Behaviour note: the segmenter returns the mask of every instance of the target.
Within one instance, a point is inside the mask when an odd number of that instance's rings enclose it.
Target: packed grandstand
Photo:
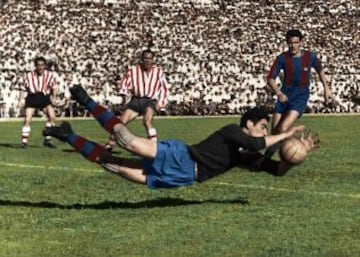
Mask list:
[[[19,89],[25,73],[33,69],[33,59],[40,55],[47,58],[50,69],[57,71],[59,84],[58,115],[82,115],[81,109],[68,111],[70,101],[67,88],[74,83],[81,83],[96,100],[117,110],[121,108],[121,97],[117,96],[116,84],[129,66],[137,62],[141,51],[149,47],[156,53],[156,62],[164,69],[169,85],[169,104],[166,115],[216,115],[241,113],[249,107],[259,105],[273,108],[274,96],[265,78],[275,57],[287,48],[283,33],[290,28],[300,29],[305,35],[303,47],[315,51],[322,62],[331,88],[338,102],[338,106],[324,106],[322,87],[317,74],[312,75],[311,95],[307,110],[312,113],[347,112],[359,112],[360,49],[360,8],[357,0],[331,0],[327,1],[313,0],[244,0],[240,1],[212,0],[117,0],[1,0],[0,5],[0,89],[1,117],[16,117],[22,114],[17,108]]]

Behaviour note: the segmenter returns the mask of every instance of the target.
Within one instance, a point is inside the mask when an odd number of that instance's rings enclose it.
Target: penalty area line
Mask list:
[[[360,194],[353,193],[355,194],[349,193],[351,194],[333,192],[315,191],[297,190],[285,188],[257,185],[253,185],[237,184],[222,182],[216,182],[218,183],[212,182],[214,183],[208,183],[213,185],[228,186],[241,188],[261,190],[266,190],[284,192],[295,193],[310,194],[324,196],[338,197],[353,198],[358,199],[360,198]]]
[[[222,182],[209,182],[210,185],[223,186],[235,187],[240,188],[260,190],[266,190],[282,192],[296,193],[309,194],[325,196],[338,197],[351,198],[360,199],[360,194],[349,194],[333,192],[314,191],[298,190],[291,189],[287,188],[275,187],[259,185],[243,184],[238,184]],[[102,169],[82,168],[58,167],[60,166],[33,165],[14,163],[8,163],[2,162],[4,163],[0,163],[0,166],[20,168],[34,169],[47,170],[57,170],[81,172],[87,172],[89,171],[99,173],[106,172]]]
[[[103,169],[79,168],[62,167],[56,166],[37,165],[22,164],[16,163],[3,163],[5,162],[1,163],[0,162],[0,166],[12,167],[19,168],[37,169],[44,170],[54,170],[73,171],[84,172],[88,171],[100,173],[105,171]]]

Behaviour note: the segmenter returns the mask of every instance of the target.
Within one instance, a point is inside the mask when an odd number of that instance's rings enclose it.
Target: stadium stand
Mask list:
[[[49,60],[49,68],[58,72],[61,99],[59,99],[59,115],[71,115],[63,109],[72,105],[66,88],[72,83],[80,83],[103,104],[119,109],[120,100],[116,96],[116,82],[125,70],[136,61],[140,52],[150,44],[157,55],[157,61],[166,72],[170,87],[170,102],[167,115],[216,115],[241,113],[250,106],[262,105],[272,109],[274,98],[264,79],[275,56],[285,49],[284,34],[288,28],[299,28],[305,35],[304,46],[316,51],[322,61],[332,88],[340,105],[334,108],[324,107],[322,103],[322,88],[315,74],[311,87],[312,93],[307,111],[315,113],[344,112],[360,112],[359,102],[360,60],[359,44],[360,40],[359,25],[360,8],[356,0],[303,1],[287,0],[228,1],[224,0],[138,0],[1,0],[0,5],[0,75],[1,117],[14,117],[21,115],[16,109],[19,86],[26,71],[32,70],[34,56],[43,55]]]

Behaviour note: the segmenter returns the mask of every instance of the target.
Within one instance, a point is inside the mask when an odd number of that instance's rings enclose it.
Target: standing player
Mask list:
[[[310,93],[309,89],[311,76],[311,68],[315,69],[319,76],[324,88],[324,99],[326,105],[334,100],[332,93],[328,86],[325,74],[320,61],[314,52],[302,49],[301,46],[303,36],[299,30],[289,30],[286,34],[286,40],[289,50],[279,55],[274,62],[266,80],[276,94],[278,98],[275,106],[275,110],[272,123],[272,133],[277,134],[288,130],[303,113],[307,105]],[[281,88],[278,87],[275,81],[282,69],[284,73],[284,80]],[[267,150],[266,156],[272,156],[278,149],[281,144],[277,144]]]
[[[31,121],[34,114],[37,109],[41,109],[46,114],[47,118],[46,127],[52,127],[55,123],[55,112],[51,102],[55,100],[56,92],[56,80],[55,75],[53,72],[46,70],[46,61],[44,57],[38,57],[34,59],[35,70],[26,74],[23,84],[20,91],[19,98],[18,109],[23,107],[22,101],[24,97],[24,93],[28,92],[25,101],[25,114],[24,123],[22,129],[22,136],[21,143],[23,148],[26,148],[31,130]],[[52,144],[50,136],[46,136],[44,140],[43,145],[50,148],[56,147]]]
[[[157,141],[157,132],[153,124],[153,118],[157,111],[165,109],[167,104],[168,90],[168,86],[165,75],[160,67],[154,65],[154,53],[149,49],[145,49],[141,55],[141,62],[138,64],[130,68],[122,79],[119,85],[119,92],[123,97],[123,103],[126,103],[126,97],[130,95],[132,96],[131,100],[126,106],[124,111],[120,117],[120,119],[123,124],[127,124],[138,116],[143,114],[143,123],[150,140]],[[115,144],[112,135],[106,145],[107,150],[111,151]]]

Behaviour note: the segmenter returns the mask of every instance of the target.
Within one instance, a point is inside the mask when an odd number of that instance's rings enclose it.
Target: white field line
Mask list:
[[[252,185],[238,184],[222,182],[218,182],[216,183],[211,183],[211,184],[224,186],[228,186],[242,188],[267,190],[273,191],[286,192],[295,193],[310,194],[323,196],[340,197],[351,198],[355,198],[360,199],[360,193],[349,193],[351,194],[344,193],[317,191],[310,191],[298,189],[292,189],[275,187],[258,185]]]
[[[208,182],[212,185],[233,187],[250,189],[261,190],[266,190],[284,192],[296,193],[309,194],[324,196],[336,197],[351,198],[360,199],[360,193],[349,193],[351,194],[333,192],[315,191],[309,191],[296,189],[292,189],[276,187],[258,185],[244,184],[240,184],[221,182]],[[40,169],[45,170],[56,170],[75,171],[85,172],[91,170],[91,172],[95,172],[99,173],[105,171],[102,169],[93,169],[89,168],[85,169],[77,168],[59,167],[40,165],[33,165],[14,163],[6,163],[2,162],[4,163],[0,163],[0,166],[3,166],[19,168]]]
[[[104,170],[102,169],[94,169],[96,170],[89,168],[75,168],[55,166],[37,165],[22,164],[16,163],[8,163],[2,162],[1,164],[0,162],[0,166],[12,167],[19,168],[37,169],[42,170],[58,170],[71,171],[86,172],[90,170],[93,172],[99,172],[97,173],[104,172]]]

